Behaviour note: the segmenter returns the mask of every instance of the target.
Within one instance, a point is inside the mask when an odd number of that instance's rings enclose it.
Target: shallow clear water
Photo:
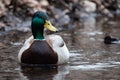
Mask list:
[[[118,15],[117,17],[112,19],[104,18],[94,18],[84,19],[80,24],[80,26],[74,26],[74,28],[56,33],[54,34],[58,34],[62,36],[66,43],[70,51],[70,55],[71,55],[70,59],[69,64],[60,65],[57,69],[51,69],[31,68],[21,68],[19,64],[18,65],[17,56],[18,52],[24,41],[27,37],[31,35],[31,33],[30,32],[26,32],[16,31],[16,30],[8,32],[6,35],[2,36],[1,35],[0,44],[0,53],[1,51],[0,58],[0,80],[119,80],[120,78],[120,44],[109,44],[111,45],[104,44],[103,39],[106,35],[110,35],[114,37],[120,38],[120,19]]]

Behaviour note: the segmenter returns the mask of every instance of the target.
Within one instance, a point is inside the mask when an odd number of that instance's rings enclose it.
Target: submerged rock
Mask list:
[[[86,0],[84,0],[80,2],[80,6],[81,5],[83,10],[88,13],[93,12],[95,12],[97,8],[96,9],[96,4],[93,2]]]

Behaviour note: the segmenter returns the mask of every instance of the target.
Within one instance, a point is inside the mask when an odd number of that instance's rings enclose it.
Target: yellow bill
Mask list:
[[[46,20],[44,26],[46,28],[52,31],[58,31],[51,23],[49,20]]]

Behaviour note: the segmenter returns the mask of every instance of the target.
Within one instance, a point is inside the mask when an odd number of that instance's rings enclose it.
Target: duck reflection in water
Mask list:
[[[69,71],[67,66],[59,66],[59,68],[57,67],[25,67],[21,66],[21,73],[20,71],[21,80],[63,80],[68,73],[69,75]]]

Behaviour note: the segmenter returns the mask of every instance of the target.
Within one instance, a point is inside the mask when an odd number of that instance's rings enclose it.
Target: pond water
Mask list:
[[[120,80],[120,44],[104,44],[103,40],[106,35],[110,35],[117,38],[120,38],[120,16],[116,16],[115,18],[104,18],[106,17],[101,18],[99,17],[95,18],[91,17],[86,19],[81,20],[79,27],[78,25],[75,26],[71,29],[65,30],[54,34],[58,34],[62,36],[66,43],[69,49],[71,55],[69,63],[67,64],[61,65],[57,67],[59,68],[53,69],[31,68],[22,68],[19,64],[17,60],[17,58],[18,52],[26,38],[30,36],[32,32],[24,32],[16,30],[9,31],[5,34],[4,35],[0,35],[1,39],[0,40],[0,80]]]

